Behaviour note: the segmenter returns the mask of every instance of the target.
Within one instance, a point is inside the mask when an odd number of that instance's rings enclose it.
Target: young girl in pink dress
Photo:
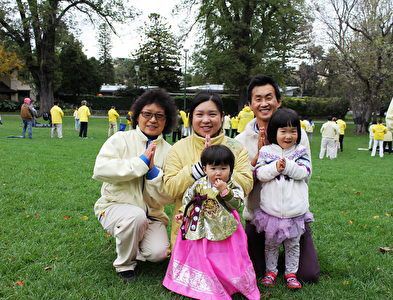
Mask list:
[[[214,145],[206,148],[202,153],[201,162],[206,176],[196,181],[185,193],[183,199],[182,213],[176,215],[176,220],[182,222],[163,283],[166,288],[182,295],[198,299],[231,299],[232,294],[241,293],[249,299],[260,299],[260,293],[257,286],[255,273],[247,251],[247,242],[245,233],[240,221],[239,214],[235,209],[240,207],[244,196],[242,189],[230,180],[234,165],[235,158],[230,149],[222,145]]]

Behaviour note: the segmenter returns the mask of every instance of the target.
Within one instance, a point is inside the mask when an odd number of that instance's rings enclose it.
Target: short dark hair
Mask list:
[[[279,128],[288,127],[288,126],[297,128],[298,137],[296,143],[299,144],[301,139],[301,130],[300,119],[298,115],[294,110],[287,108],[280,108],[275,111],[272,115],[268,124],[267,131],[267,138],[270,143],[278,144],[277,139],[277,132]]]
[[[58,105],[59,103],[60,102],[56,100],[55,102],[54,100],[54,105]]]
[[[234,168],[235,158],[233,153],[227,146],[221,145],[213,145],[206,148],[202,151],[201,158],[201,162],[202,166],[206,167],[208,164],[217,166],[220,165],[229,165],[230,167],[230,173],[232,174]]]
[[[132,104],[131,110],[133,113],[132,118],[133,124],[133,128],[136,128],[137,124],[137,120],[143,108],[147,105],[156,104],[163,108],[165,112],[166,120],[165,126],[163,130],[163,134],[170,133],[176,125],[177,121],[177,109],[173,99],[164,89],[154,89],[145,92]]]
[[[277,100],[280,101],[281,99],[281,93],[278,85],[274,79],[268,76],[264,75],[255,75],[251,80],[247,88],[247,98],[250,103],[251,103],[252,95],[252,90],[257,86],[264,86],[269,84],[272,85],[275,91],[275,95]]]
[[[203,91],[195,95],[194,100],[193,98],[190,108],[189,122],[191,127],[192,125],[193,113],[195,109],[198,105],[202,103],[210,100],[215,103],[215,104],[222,118],[224,114],[222,98],[216,93],[209,92]]]

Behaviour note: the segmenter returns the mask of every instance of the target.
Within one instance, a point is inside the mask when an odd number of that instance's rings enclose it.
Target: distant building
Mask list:
[[[224,90],[224,84],[207,84],[203,85],[187,87],[185,91],[190,92],[207,91],[219,93],[222,93]]]
[[[122,89],[126,89],[128,87],[125,85],[117,84],[113,85],[109,85],[103,84],[100,89],[99,95],[100,94],[103,96],[113,96],[117,91]]]
[[[283,91],[285,96],[293,97],[295,96],[299,96],[301,93],[301,88],[297,86],[286,86],[284,90]]]
[[[0,78],[0,100],[9,100],[17,102],[23,102],[24,97],[28,97],[36,101],[36,93],[33,87],[28,83],[19,78],[18,71],[13,71],[10,75],[6,75]]]

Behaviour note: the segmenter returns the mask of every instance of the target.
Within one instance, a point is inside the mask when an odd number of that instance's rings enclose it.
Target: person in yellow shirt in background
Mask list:
[[[338,119],[336,122],[339,127],[339,139],[340,151],[343,152],[343,143],[346,127],[346,122],[341,119]]]
[[[237,134],[238,125],[239,121],[237,116],[235,116],[231,118],[231,137],[234,138]]]
[[[189,113],[183,110],[180,110],[180,115],[183,122],[182,129],[182,137],[186,137],[190,135],[191,134],[190,130],[189,119]]]
[[[248,104],[245,104],[243,109],[239,112],[238,117],[239,122],[238,125],[237,132],[239,133],[243,132],[247,124],[254,118],[254,114]]]
[[[117,123],[120,116],[119,115],[115,108],[115,106],[112,106],[110,110],[108,112],[108,118],[109,124],[108,133],[108,137],[109,137],[115,133],[116,131],[117,133]]]
[[[54,136],[54,133],[56,130],[58,138],[62,139],[61,138],[63,137],[62,132],[62,121],[64,114],[64,113],[60,107],[58,106],[59,102],[58,101],[54,101],[54,105],[51,109],[50,111],[52,124],[51,131],[51,138],[55,137]]]
[[[81,100],[81,106],[78,110],[78,113],[80,121],[80,126],[79,137],[83,138],[87,138],[87,133],[89,117],[91,115],[90,110],[87,106],[87,101],[83,100],[82,102]]]
[[[376,149],[378,145],[379,147],[379,156],[382,158],[384,155],[383,142],[384,136],[387,132],[387,128],[382,124],[382,120],[378,120],[376,126],[375,124],[372,128],[372,130],[374,137],[374,141],[371,155],[372,157],[376,155]]]
[[[129,128],[129,130],[130,130],[134,129],[132,128],[133,126],[132,119],[133,113],[130,109],[130,112],[129,110],[126,116],[127,124]]]
[[[305,129],[310,143],[312,141],[313,133],[315,126],[315,125],[311,118],[308,118],[307,123],[306,129]]]

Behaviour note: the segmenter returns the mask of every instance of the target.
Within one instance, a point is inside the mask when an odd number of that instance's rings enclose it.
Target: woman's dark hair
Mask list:
[[[223,107],[223,103],[219,95],[215,93],[207,92],[203,91],[196,94],[191,104],[189,118],[190,123],[189,121],[190,126],[192,126],[193,114],[194,111],[197,106],[202,103],[210,100],[214,102],[222,118],[224,114]]]
[[[275,95],[277,100],[280,101],[281,99],[281,95],[278,84],[271,77],[263,75],[255,75],[251,80],[247,88],[247,94],[248,100],[251,104],[252,89],[253,91],[254,87],[259,86],[272,85],[275,91]]]
[[[217,166],[222,164],[231,166],[230,167],[230,173],[232,174],[234,167],[235,159],[234,155],[231,150],[227,147],[223,145],[213,145],[206,148],[202,151],[201,158],[201,163],[204,167],[209,164]]]
[[[300,119],[298,115],[294,110],[286,108],[280,108],[275,111],[272,115],[268,124],[267,131],[267,138],[270,143],[278,144],[277,141],[277,132],[279,128],[288,127],[296,127],[298,135],[297,139],[296,144],[300,144],[301,134],[301,130]]]
[[[147,105],[156,104],[163,108],[165,112],[166,117],[165,126],[163,130],[163,134],[170,133],[176,125],[177,119],[177,109],[175,104],[173,100],[170,96],[165,90],[161,89],[155,89],[144,92],[133,104],[130,110],[133,112],[132,119],[133,128],[136,128],[138,118],[143,108]]]

